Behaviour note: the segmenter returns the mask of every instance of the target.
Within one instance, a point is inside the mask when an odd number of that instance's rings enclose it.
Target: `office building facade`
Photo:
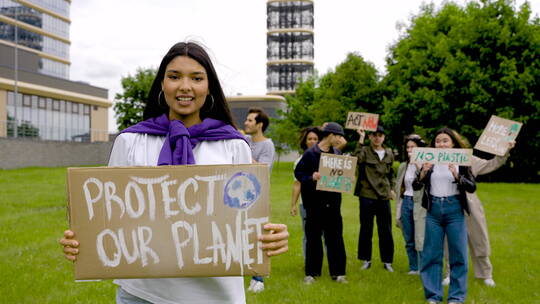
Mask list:
[[[310,0],[287,1],[281,0],[268,0],[267,6],[267,93],[281,95],[294,93],[297,84],[313,75],[314,67],[314,2]]]
[[[69,15],[71,0],[0,0],[0,137],[29,138],[44,140],[71,141],[108,141],[108,111],[112,104],[108,99],[108,90],[87,84],[69,80],[70,60],[70,40],[69,31],[71,22]]]

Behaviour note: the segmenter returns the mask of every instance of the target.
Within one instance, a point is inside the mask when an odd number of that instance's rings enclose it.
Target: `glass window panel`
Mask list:
[[[60,109],[60,101],[55,99],[53,101],[52,109],[55,111],[59,111]]]
[[[47,108],[46,107],[46,99],[42,97],[39,97],[38,102],[38,108],[43,109]]]
[[[24,94],[23,97],[23,106],[27,107],[31,107],[32,103],[31,102],[31,96],[29,95]]]
[[[79,111],[79,104],[77,103],[72,103],[72,113],[78,113]]]
[[[14,92],[10,91],[8,91],[7,94],[8,99],[7,102],[8,100],[8,105],[14,105],[15,103],[14,98],[15,100],[14,96]]]

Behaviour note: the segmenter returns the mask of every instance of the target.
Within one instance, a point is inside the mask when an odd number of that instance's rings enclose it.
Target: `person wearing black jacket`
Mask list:
[[[338,123],[330,122],[324,127],[321,141],[305,151],[295,170],[295,177],[301,184],[301,194],[306,214],[305,232],[307,240],[306,244],[305,273],[304,284],[312,284],[321,274],[323,259],[323,248],[321,240],[323,236],[327,251],[327,258],[331,277],[339,283],[348,283],[345,277],[346,265],[346,253],[342,234],[343,228],[341,213],[341,193],[316,190],[316,183],[322,177],[318,171],[321,153],[342,154],[339,150],[333,147],[339,143],[340,136],[344,135],[343,129]]]
[[[413,188],[418,191],[423,185],[425,193],[423,197],[422,206],[427,210],[424,245],[421,263],[420,273],[424,289],[425,296],[429,303],[437,303],[442,302],[443,295],[442,278],[443,245],[445,236],[448,240],[451,274],[448,296],[448,304],[464,303],[467,291],[468,256],[467,251],[467,229],[463,212],[469,212],[468,202],[466,196],[466,192],[473,193],[476,189],[475,179],[469,166],[423,164],[422,169],[413,184]],[[461,144],[457,139],[453,130],[446,128],[439,129],[432,144],[435,148],[462,148]]]

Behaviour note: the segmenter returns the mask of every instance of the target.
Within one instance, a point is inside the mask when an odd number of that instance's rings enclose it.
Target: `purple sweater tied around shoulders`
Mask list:
[[[210,118],[206,118],[199,124],[194,125],[188,128],[179,120],[169,120],[167,114],[145,120],[123,130],[121,133],[141,133],[159,136],[165,136],[165,140],[158,159],[158,166],[165,165],[176,165],[195,164],[193,149],[199,142],[206,141],[214,141],[230,139],[239,139],[246,140],[245,137],[232,126],[218,120]]]

